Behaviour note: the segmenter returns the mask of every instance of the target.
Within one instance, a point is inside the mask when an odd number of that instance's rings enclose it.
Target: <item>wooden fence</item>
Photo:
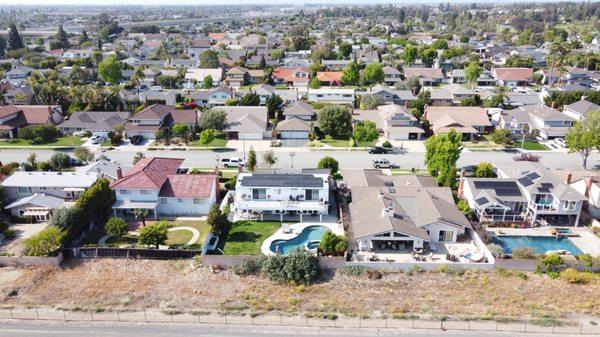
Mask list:
[[[201,250],[174,250],[168,249],[164,250],[152,249],[124,248],[98,247],[79,247],[75,248],[63,248],[63,254],[65,258],[95,259],[100,258],[113,258],[136,259],[186,259],[201,255]]]

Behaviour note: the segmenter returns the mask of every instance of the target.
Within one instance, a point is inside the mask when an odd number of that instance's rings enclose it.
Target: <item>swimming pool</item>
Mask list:
[[[514,250],[520,248],[533,248],[536,254],[543,254],[547,251],[556,250],[565,250],[569,252],[573,255],[579,255],[584,253],[567,238],[559,238],[548,236],[502,236],[493,236],[493,242],[502,246],[505,253],[509,254]]]
[[[322,226],[309,226],[305,227],[299,235],[291,239],[287,240],[274,240],[270,245],[270,250],[273,252],[278,252],[283,255],[295,249],[303,249],[307,248],[311,250],[318,248],[320,242],[325,232],[330,231],[330,229],[326,227]]]

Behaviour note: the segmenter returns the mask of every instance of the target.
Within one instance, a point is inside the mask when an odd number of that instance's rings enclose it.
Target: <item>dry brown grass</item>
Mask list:
[[[310,286],[279,285],[259,277],[241,277],[228,270],[213,273],[210,268],[194,266],[193,261],[135,261],[107,260],[73,262],[60,269],[47,268],[23,269],[20,278],[9,277],[0,286],[1,304],[8,306],[51,306],[65,308],[74,308],[135,310],[147,308],[176,309],[184,311],[201,310],[218,310],[224,312],[258,313],[272,311],[294,314],[338,313],[351,316],[372,317],[399,317],[415,315],[422,317],[501,318],[531,318],[547,316],[555,317],[579,314],[600,315],[600,281],[596,278],[586,285],[570,284],[563,280],[530,274],[526,280],[513,273],[468,271],[463,275],[454,275],[438,272],[416,273],[385,273],[381,279],[375,280],[360,276],[325,275],[320,283]],[[0,269],[0,276],[9,270]],[[18,289],[18,295],[14,295],[14,289]]]

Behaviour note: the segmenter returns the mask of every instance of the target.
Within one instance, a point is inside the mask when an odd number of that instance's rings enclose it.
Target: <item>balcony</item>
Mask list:
[[[541,200],[537,202],[531,201],[528,203],[528,207],[530,210],[534,210],[535,212],[544,213],[550,213],[557,212],[558,210],[558,205],[555,203],[547,201]]]

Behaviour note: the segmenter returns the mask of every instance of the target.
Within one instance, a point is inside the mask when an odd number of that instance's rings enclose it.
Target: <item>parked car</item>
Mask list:
[[[224,167],[234,167],[245,166],[245,164],[244,160],[241,159],[236,157],[231,157],[233,158],[225,158],[221,159],[221,165]]]
[[[140,145],[143,141],[143,136],[139,135],[136,135],[129,138],[132,145]]]
[[[378,169],[381,168],[393,168],[397,167],[397,166],[386,159],[374,159],[372,162],[373,167]]]
[[[93,144],[100,144],[104,141],[104,137],[103,137],[99,135],[95,135],[90,138],[90,142]]]
[[[532,154],[527,153],[523,153],[514,157],[514,160],[517,161],[523,161],[538,162],[539,160],[539,156]]]
[[[373,154],[386,154],[388,153],[388,149],[384,148],[380,146],[376,146],[368,150],[368,153]]]

